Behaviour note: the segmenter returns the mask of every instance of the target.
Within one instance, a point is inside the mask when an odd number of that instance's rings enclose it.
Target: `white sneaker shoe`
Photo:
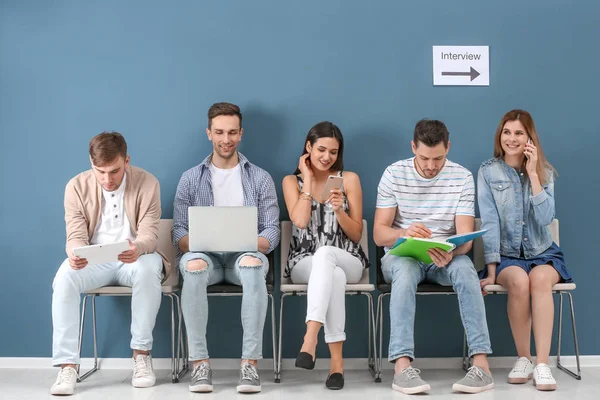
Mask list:
[[[524,357],[520,357],[515,363],[513,367],[508,376],[508,383],[515,384],[522,384],[528,382],[528,380],[532,379],[534,366],[532,362],[528,358]]]
[[[139,388],[143,388],[150,387],[155,385],[156,377],[154,373],[152,363],[152,359],[150,355],[139,354],[134,361],[133,373],[132,380],[132,386]]]
[[[78,377],[76,369],[70,367],[60,368],[56,381],[51,388],[51,395],[72,395],[75,389]]]
[[[542,363],[536,366],[533,371],[533,380],[534,384],[538,390],[543,391],[551,391],[556,390],[556,382],[552,375],[550,368],[547,364]]]

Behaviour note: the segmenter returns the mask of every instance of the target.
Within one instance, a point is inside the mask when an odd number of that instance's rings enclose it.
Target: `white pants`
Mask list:
[[[131,348],[138,350],[151,350],[153,341],[152,334],[161,300],[161,284],[163,264],[161,256],[156,253],[141,255],[136,262],[129,264],[118,262],[90,265],[80,270],[72,269],[67,258],[62,264],[53,280],[52,314],[53,326],[53,365],[58,366],[64,364],[79,364],[78,344],[79,334],[79,317],[81,293],[88,290],[110,285],[115,285],[132,287],[132,299]]]
[[[325,338],[326,343],[345,341],[345,293],[346,283],[358,283],[362,276],[364,268],[360,260],[344,250],[333,246],[323,246],[318,249],[313,256],[306,257],[298,262],[291,270],[291,279],[293,283],[308,283],[307,298],[307,312],[306,321],[316,321],[324,324]]]

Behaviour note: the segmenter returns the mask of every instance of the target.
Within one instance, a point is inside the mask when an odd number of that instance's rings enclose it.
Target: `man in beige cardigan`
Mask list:
[[[136,387],[149,387],[154,385],[155,380],[150,353],[153,341],[152,334],[161,299],[161,280],[169,274],[171,268],[162,255],[157,253],[158,228],[161,212],[159,181],[148,172],[130,165],[125,139],[117,132],[103,132],[90,141],[89,152],[92,168],[71,179],[65,189],[66,252],[68,257],[59,268],[53,283],[52,313],[53,323],[53,365],[62,367],[51,390],[52,394],[73,395],[77,379],[76,365],[79,364],[78,337],[80,294],[85,291],[108,285],[132,286],[132,300],[131,347],[133,351],[133,369],[132,384]],[[74,256],[73,249],[81,246],[111,243],[129,241],[129,249],[119,255],[118,261],[102,264],[88,264],[87,260]]]

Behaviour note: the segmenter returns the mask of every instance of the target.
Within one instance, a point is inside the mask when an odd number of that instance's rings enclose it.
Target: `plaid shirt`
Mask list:
[[[249,162],[247,158],[238,152],[239,162],[241,166],[244,206],[257,206],[259,236],[269,240],[270,246],[267,253],[271,252],[278,246],[280,239],[279,216],[279,209],[275,187],[272,177],[264,170]],[[184,172],[179,182],[174,200],[173,225],[171,232],[173,245],[179,250],[179,241],[189,234],[188,215],[188,207],[195,206],[214,206],[210,166],[212,157],[212,153],[200,164]]]

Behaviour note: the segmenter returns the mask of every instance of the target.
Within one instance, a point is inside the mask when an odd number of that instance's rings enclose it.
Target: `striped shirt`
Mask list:
[[[432,232],[432,238],[445,238],[456,234],[455,217],[459,215],[474,216],[475,190],[473,177],[470,171],[456,163],[446,160],[445,165],[437,176],[431,179],[426,179],[419,175],[414,166],[414,157],[409,159],[401,160],[389,166],[385,171],[379,183],[376,208],[388,208],[397,207],[396,214],[392,227],[406,229],[414,222],[420,222],[427,226]]]
[[[280,239],[279,216],[279,209],[275,187],[272,177],[264,170],[249,162],[247,158],[238,152],[239,162],[242,172],[242,179],[244,206],[252,206],[257,207],[259,237],[264,237],[269,241],[270,245],[267,253],[271,252],[278,246]],[[214,206],[214,199],[212,187],[212,179],[210,167],[212,158],[212,153],[200,164],[183,173],[178,185],[174,201],[173,217],[174,221],[171,233],[173,245],[178,249],[181,238],[187,236],[189,231],[188,220],[188,208],[192,206]]]

